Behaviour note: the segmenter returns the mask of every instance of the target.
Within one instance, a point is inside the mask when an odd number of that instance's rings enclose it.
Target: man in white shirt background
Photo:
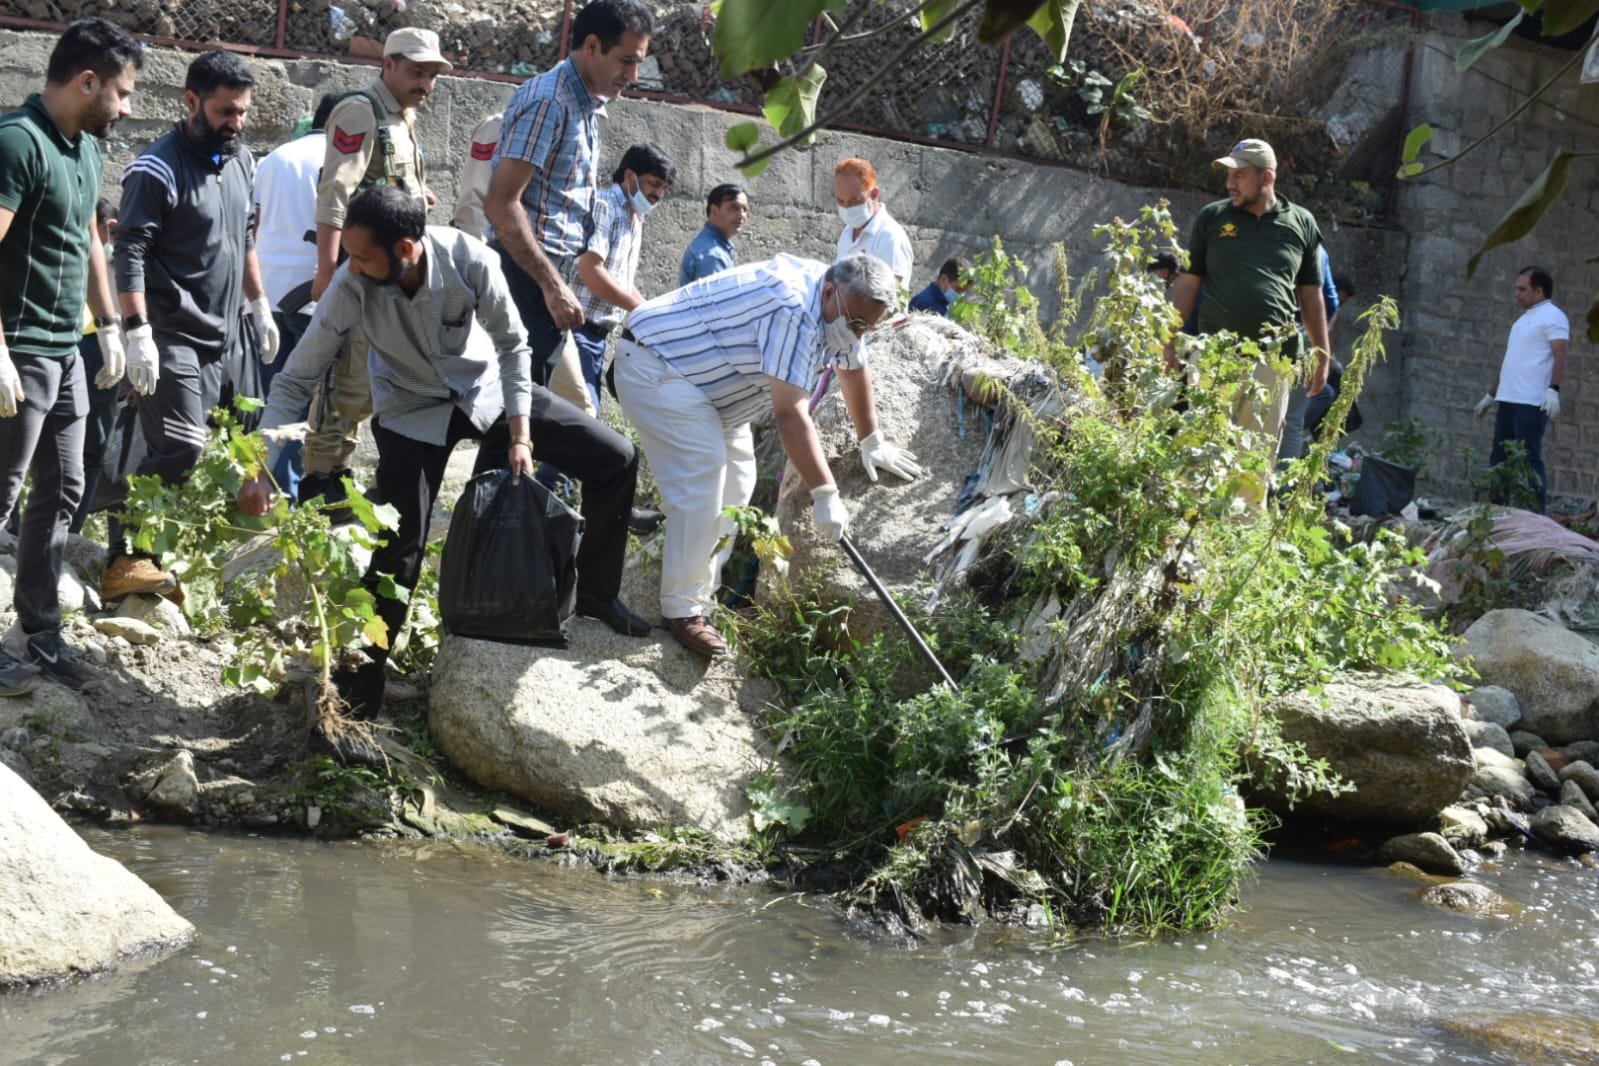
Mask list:
[[[1538,483],[1539,513],[1547,510],[1547,478],[1542,456],[1542,440],[1548,424],[1560,411],[1560,387],[1564,377],[1570,333],[1568,317],[1552,302],[1553,280],[1547,269],[1529,265],[1517,275],[1514,298],[1523,312],[1512,326],[1502,363],[1494,383],[1476,406],[1475,413],[1479,418],[1498,402],[1489,466],[1499,465],[1505,458],[1505,443],[1516,440],[1523,445]]]
[[[859,158],[847,158],[835,167],[835,195],[838,215],[844,226],[838,241],[836,259],[863,254],[871,255],[889,264],[901,290],[908,288],[913,266],[913,254],[910,240],[903,227],[891,216],[883,202],[876,171],[870,162]]]

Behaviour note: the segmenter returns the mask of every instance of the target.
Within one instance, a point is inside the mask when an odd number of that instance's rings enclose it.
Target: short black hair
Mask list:
[[[1517,277],[1527,276],[1531,285],[1540,289],[1546,299],[1552,299],[1554,292],[1554,284],[1551,274],[1544,268],[1537,266],[1527,266],[1518,271]]]
[[[1169,270],[1175,273],[1180,271],[1179,263],[1174,253],[1168,252],[1163,252],[1156,255],[1145,269],[1150,273],[1163,269]]]
[[[324,130],[332,111],[342,98],[342,94],[334,93],[326,93],[320,99],[313,115],[310,130],[315,131]]]
[[[670,184],[675,180],[675,168],[670,158],[663,149],[653,144],[637,144],[628,148],[614,171],[612,179],[613,183],[620,184],[627,170],[631,170],[638,176],[653,175]]]
[[[624,33],[630,32],[643,36],[651,35],[653,28],[653,16],[640,0],[592,0],[577,13],[571,25],[570,48],[574,51],[581,49],[590,35],[598,38],[603,52],[607,52],[619,43]]]
[[[201,55],[188,66],[184,89],[205,98],[222,86],[235,91],[254,87],[255,77],[249,65],[239,56],[229,52],[213,51]]]
[[[117,207],[106,198],[102,197],[96,203],[96,221],[101,224],[106,224],[117,215]]]
[[[718,185],[711,189],[707,197],[707,216],[710,209],[725,202],[733,200],[747,193],[739,184],[725,183]]]
[[[137,70],[143,67],[143,47],[126,29],[101,17],[89,17],[71,23],[58,40],[49,58],[46,74],[47,84],[57,85],[70,82],[85,70],[91,71],[103,81],[121,74],[130,64]]]
[[[421,200],[395,186],[377,185],[360,192],[349,203],[345,219],[345,229],[359,226],[370,231],[375,241],[388,252],[403,238],[422,240],[426,225],[426,208]]]
[[[971,269],[971,263],[965,257],[949,257],[939,269],[939,276],[945,277],[955,282],[959,282],[963,274]]]
[[[1347,300],[1355,295],[1357,290],[1352,278],[1348,274],[1335,272],[1333,276],[1335,290],[1339,295],[1341,300]]]

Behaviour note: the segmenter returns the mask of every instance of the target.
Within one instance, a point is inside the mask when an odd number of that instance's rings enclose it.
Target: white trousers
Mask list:
[[[727,427],[704,393],[646,347],[622,339],[617,346],[615,383],[622,409],[636,429],[661,496],[666,521],[661,592],[662,615],[668,619],[711,615],[722,569],[731,551],[731,540],[720,553],[716,547],[724,536],[730,537],[736,526],[721,513],[724,507],[747,505],[757,482],[752,428],[748,423]]]

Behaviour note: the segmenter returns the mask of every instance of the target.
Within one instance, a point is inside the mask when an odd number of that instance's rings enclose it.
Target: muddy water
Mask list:
[[[199,941],[176,956],[42,995],[0,997],[0,1062],[107,1064],[295,1062],[397,1064],[716,1062],[829,1063],[1506,1063],[1443,1026],[1460,1013],[1530,1009],[1586,1019],[1599,1001],[1599,887],[1594,872],[1527,852],[1475,875],[1526,908],[1516,922],[1479,922],[1422,907],[1415,884],[1383,871],[1270,860],[1246,893],[1249,910],[1229,928],[1201,936],[1127,943],[1085,937],[1060,944],[1022,930],[955,931],[913,948],[862,935],[815,901],[768,892],[607,881],[595,874],[442,845],[380,847],[221,836],[153,829],[127,834],[87,833],[94,846],[131,866],[201,929]]]

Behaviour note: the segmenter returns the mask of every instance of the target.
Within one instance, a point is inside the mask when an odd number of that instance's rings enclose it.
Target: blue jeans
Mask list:
[[[310,315],[302,313],[288,314],[274,309],[272,313],[280,335],[280,345],[277,359],[271,364],[263,363],[260,368],[262,399],[270,395],[271,382],[278,372],[282,369],[310,323]],[[273,476],[282,492],[292,501],[297,498],[297,488],[303,474],[302,445],[301,441],[292,441],[283,448],[272,471]],[[309,412],[301,412],[302,419]]]
[[[1497,405],[1493,442],[1489,460],[1489,466],[1497,465],[1505,460],[1504,444],[1508,441],[1519,441],[1524,445],[1531,468],[1537,479],[1539,514],[1547,511],[1547,479],[1541,452],[1542,442],[1548,420],[1539,405],[1512,403],[1500,401]],[[1506,503],[1504,499],[1494,499],[1495,503]]]

